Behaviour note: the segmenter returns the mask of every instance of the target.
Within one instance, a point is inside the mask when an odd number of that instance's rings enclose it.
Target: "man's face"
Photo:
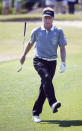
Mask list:
[[[43,16],[42,20],[43,20],[44,27],[48,30],[52,27],[53,20],[54,18],[50,16]]]

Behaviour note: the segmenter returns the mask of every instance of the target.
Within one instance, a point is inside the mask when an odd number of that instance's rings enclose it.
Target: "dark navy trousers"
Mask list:
[[[47,98],[50,106],[57,101],[55,95],[54,86],[53,88],[52,80],[55,73],[56,67],[57,60],[56,62],[56,60],[52,61],[47,61],[36,57],[36,58],[33,59],[33,64],[35,69],[38,73],[41,79],[41,83],[39,91],[39,95],[36,101],[35,102],[33,109],[33,115],[39,115],[42,111],[43,105],[45,101],[46,97]]]

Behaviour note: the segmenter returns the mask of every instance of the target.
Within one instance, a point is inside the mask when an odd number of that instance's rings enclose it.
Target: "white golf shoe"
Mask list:
[[[33,121],[37,123],[41,122],[40,117],[36,115],[33,116]]]
[[[58,112],[58,108],[62,105],[61,104],[60,102],[55,102],[51,107],[53,113],[54,113]]]

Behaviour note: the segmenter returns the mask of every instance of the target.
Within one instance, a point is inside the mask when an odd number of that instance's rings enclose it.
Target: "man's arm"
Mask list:
[[[66,51],[65,46],[60,46],[60,52],[61,60],[60,71],[61,73],[65,72],[66,68]]]
[[[26,55],[30,50],[32,48],[33,44],[32,45],[29,41],[25,49],[23,54],[20,59],[20,63],[23,64],[25,60],[26,56]]]
[[[60,49],[61,61],[65,63],[66,61],[66,51],[65,46],[61,46]]]

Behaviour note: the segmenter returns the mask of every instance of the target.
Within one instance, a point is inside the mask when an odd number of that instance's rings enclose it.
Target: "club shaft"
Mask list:
[[[23,53],[24,51],[24,44],[25,40],[26,28],[26,21],[24,24],[24,37],[22,45],[23,49]]]
[[[26,21],[24,24],[24,38],[22,44],[22,53],[24,53],[24,44],[25,40],[26,28]],[[23,67],[23,63],[22,65],[20,61],[20,69],[16,72],[20,72],[22,69]]]
[[[25,38],[26,28],[26,23],[25,21],[24,28],[24,36]]]

